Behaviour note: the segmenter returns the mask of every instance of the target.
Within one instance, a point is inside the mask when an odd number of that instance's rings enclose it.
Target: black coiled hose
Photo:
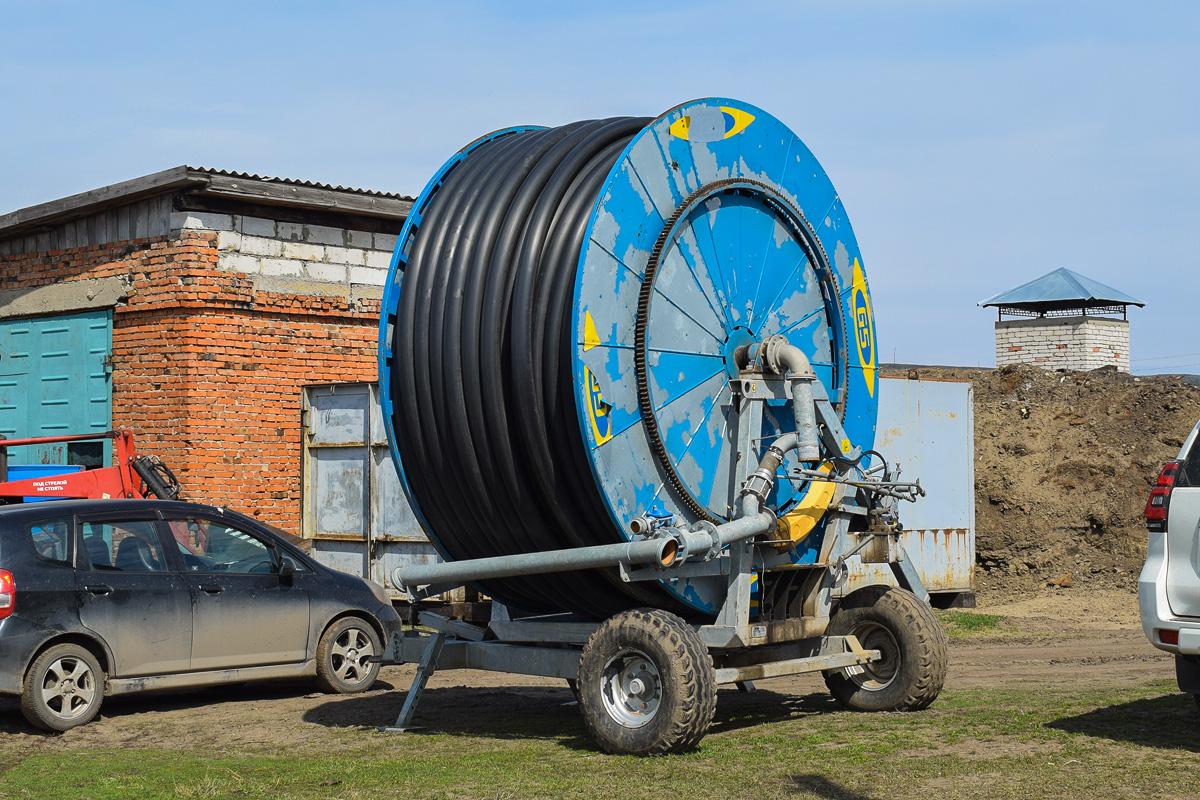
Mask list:
[[[510,133],[482,144],[452,170],[427,205],[408,256],[396,316],[390,389],[394,402],[394,426],[408,482],[439,546],[455,560],[620,542],[592,476],[576,414],[572,378],[571,308],[580,246],[600,189],[624,147],[651,119],[617,118],[576,123],[558,128]],[[614,568],[489,581],[481,587],[491,596],[526,610],[565,610],[600,619],[634,606],[650,605],[682,612],[682,607],[654,583],[622,583]]]

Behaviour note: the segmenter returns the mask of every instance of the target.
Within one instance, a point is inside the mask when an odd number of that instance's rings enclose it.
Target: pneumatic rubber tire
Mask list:
[[[647,756],[692,750],[707,732],[716,708],[716,681],[711,656],[695,630],[676,615],[658,609],[635,609],[610,617],[594,631],[583,648],[578,671],[579,704],[587,728],[599,746],[608,753]]]
[[[47,649],[34,660],[24,678],[21,697],[21,710],[26,719],[38,729],[61,732],[90,722],[97,714],[104,696],[105,677],[97,660],[91,652],[75,644],[60,644]]]
[[[330,625],[323,634],[316,650],[317,686],[326,692],[342,694],[364,692],[373,685],[380,670],[381,663],[367,660],[382,653],[380,639],[373,626],[361,617],[345,617]]]
[[[836,701],[845,708],[858,711],[912,711],[925,708],[937,698],[944,684],[948,663],[948,639],[931,608],[910,592],[899,588],[874,586],[850,595],[834,615],[827,629],[827,635],[855,635],[864,649],[881,651],[881,660],[863,665],[863,673],[851,676],[841,669],[824,672],[825,682]]]

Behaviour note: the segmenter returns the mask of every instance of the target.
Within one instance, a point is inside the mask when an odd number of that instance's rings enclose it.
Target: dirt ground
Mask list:
[[[1108,368],[1087,372],[1056,373],[1029,366],[988,369],[916,367],[919,378],[970,380],[974,385],[977,579],[981,590],[1032,590],[1069,575],[1074,586],[1133,589],[1145,554],[1144,511],[1147,495],[1165,461],[1174,458],[1188,433],[1200,418],[1200,388],[1174,376],[1133,376]],[[906,374],[909,370],[884,369],[889,374]]]
[[[357,729],[391,724],[398,713],[413,675],[412,665],[385,668],[372,692],[345,698],[315,693],[305,683],[287,682],[179,693],[119,697],[107,700],[97,721],[59,736],[42,735],[29,729],[13,699],[0,699],[0,740],[10,754],[43,748],[106,749],[129,747],[164,750],[187,748],[202,735],[207,749],[269,751],[295,749],[336,752],[343,737]],[[1173,661],[1147,643],[1138,623],[1136,597],[1128,591],[1109,589],[1060,589],[1051,587],[1028,593],[982,594],[979,611],[1005,616],[998,637],[953,642],[947,688],[1028,688],[1032,681],[1049,691],[1173,679]],[[416,721],[437,730],[500,737],[513,727],[553,732],[573,723],[578,713],[564,681],[473,671],[451,671],[434,674]],[[779,695],[794,697],[797,703],[832,705],[820,676],[798,676],[759,682],[762,692],[749,696],[722,689],[713,735],[720,735],[723,717],[778,713]]]

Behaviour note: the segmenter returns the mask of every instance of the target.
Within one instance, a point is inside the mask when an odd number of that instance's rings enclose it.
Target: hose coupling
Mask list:
[[[674,515],[661,510],[652,508],[643,514],[630,520],[629,529],[633,534],[646,537],[652,536],[654,532],[674,525]]]
[[[765,505],[766,499],[774,484],[774,470],[764,466],[759,466],[746,480],[741,491],[742,495],[751,495],[758,498],[759,503]]]

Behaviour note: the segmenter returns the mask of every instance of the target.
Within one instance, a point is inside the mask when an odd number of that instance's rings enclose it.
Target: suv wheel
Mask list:
[[[370,623],[358,617],[346,617],[332,624],[321,637],[316,651],[317,671],[317,684],[323,690],[334,693],[353,693],[365,691],[374,683],[381,666],[379,662],[369,662],[370,658],[380,655],[382,651],[379,637]]]
[[[95,717],[102,702],[104,690],[104,675],[95,657],[85,648],[72,644],[61,644],[46,649],[33,663],[25,676],[21,698],[22,713],[31,724],[43,730],[64,731],[87,723]]]

